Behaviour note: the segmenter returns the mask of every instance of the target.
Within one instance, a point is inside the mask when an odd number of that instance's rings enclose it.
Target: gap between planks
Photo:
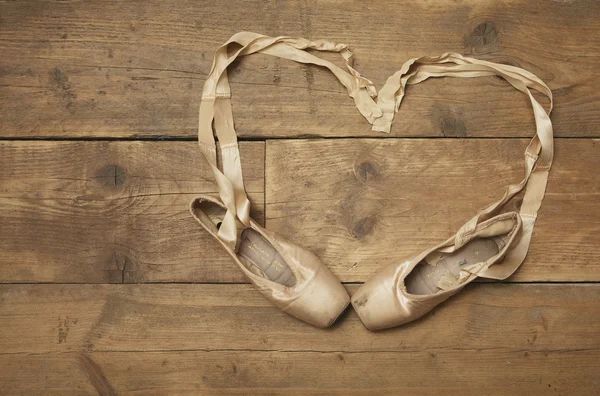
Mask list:
[[[261,137],[238,137],[238,142],[255,142],[284,141],[307,140],[361,140],[375,139],[398,140],[506,140],[526,140],[534,137],[510,136],[474,136],[470,137],[448,136],[429,136],[425,137],[413,136],[378,135],[368,136],[330,136],[312,135],[308,134],[296,137],[282,136],[275,136],[267,138]],[[0,136],[0,141],[48,141],[99,142],[103,141],[116,142],[171,142],[175,141],[190,142],[198,142],[197,136],[164,136],[160,135],[145,137],[68,137],[58,135],[50,137],[6,137]],[[598,136],[568,136],[554,137],[555,140],[589,140],[600,141],[600,135]]]

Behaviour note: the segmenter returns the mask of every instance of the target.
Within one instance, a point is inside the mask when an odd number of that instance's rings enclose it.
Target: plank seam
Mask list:
[[[238,142],[251,142],[256,141],[265,142],[269,140],[291,141],[332,140],[354,140],[365,139],[400,140],[404,139],[409,140],[502,140],[530,140],[530,137],[512,136],[483,136],[463,137],[441,136],[388,136],[390,135],[372,136],[367,135],[361,136],[326,136],[310,135],[297,137],[283,136],[255,137],[238,137]],[[0,141],[87,141],[91,142],[104,141],[121,141],[125,142],[132,141],[150,141],[154,142],[189,141],[197,142],[197,136],[173,136],[155,135],[157,136],[111,137],[74,137],[56,136],[42,137],[38,136],[22,137],[8,137],[0,136]],[[565,136],[559,137],[555,136],[554,140],[599,140],[600,136]]]
[[[118,285],[122,284],[127,285],[225,285],[252,285],[248,282],[213,282],[209,281],[191,282],[176,281],[172,282],[129,282],[125,283],[115,282],[86,283],[82,282],[4,282],[0,281],[0,287],[4,285]],[[493,281],[477,280],[472,283],[481,285],[485,284],[494,285],[599,285],[600,281]],[[361,285],[365,282],[340,282],[344,285]]]
[[[267,180],[266,176],[267,164],[267,142],[266,139],[263,143],[263,226],[265,227],[268,225],[266,224],[267,218],[267,185],[266,187]]]
[[[302,349],[295,350],[291,349],[257,349],[241,348],[237,349],[231,348],[205,349],[207,348],[189,349],[166,349],[162,350],[158,349],[154,350],[147,349],[135,350],[86,350],[82,352],[95,354],[104,353],[171,353],[175,352],[180,353],[189,353],[200,352],[209,353],[214,352],[218,353],[225,352],[247,352],[270,353],[309,353],[332,354],[338,353],[351,354],[398,353],[418,353],[432,351],[447,351],[451,352],[462,351],[468,352],[481,351],[488,351],[492,350],[510,353],[521,353],[525,352],[534,353],[558,353],[581,352],[598,351],[600,348],[596,347],[585,348],[543,349],[511,349],[500,347],[478,348],[474,347],[470,348],[430,347],[432,348],[414,349],[396,349],[374,350],[324,350]],[[80,355],[82,351],[58,351],[30,352],[22,351],[20,352],[6,352],[0,353],[0,356],[17,355],[32,355],[73,354]]]

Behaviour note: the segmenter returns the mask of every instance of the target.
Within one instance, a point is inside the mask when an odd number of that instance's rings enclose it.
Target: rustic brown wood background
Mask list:
[[[461,394],[598,394],[600,390],[600,199],[600,1],[567,1],[511,0],[496,3],[481,0],[397,1],[236,1],[214,0],[0,1],[0,391],[0,395],[23,394],[302,394]],[[318,330],[295,320],[267,304],[186,212],[193,194],[217,191],[195,143],[199,96],[216,47],[240,30],[328,39],[350,44],[356,54],[356,67],[379,86],[410,57],[453,51],[523,67],[543,78],[553,90],[556,160],[529,254],[521,269],[505,283],[476,283],[420,321],[385,332],[369,333],[350,309],[331,330]],[[254,205],[254,218],[316,252],[352,291],[380,267],[448,237],[481,206],[497,198],[506,184],[521,179],[523,148],[534,131],[532,114],[525,97],[499,78],[440,79],[411,87],[390,135],[374,134],[333,76],[318,68],[258,55],[236,62],[230,73],[247,188]]]

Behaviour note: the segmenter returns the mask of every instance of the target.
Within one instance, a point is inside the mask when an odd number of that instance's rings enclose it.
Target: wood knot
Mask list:
[[[433,103],[430,114],[432,125],[434,125],[439,122],[439,127],[443,136],[448,137],[467,137],[467,129],[463,120],[462,115],[460,110],[442,103]]]
[[[129,255],[120,248],[118,247],[111,251],[107,251],[106,263],[105,270],[107,273],[109,283],[124,283],[131,282],[133,278],[134,265]]]
[[[440,121],[440,125],[441,131],[444,136],[457,137],[467,137],[467,130],[465,125],[461,118],[456,115],[452,114],[448,114],[441,117]]]
[[[376,177],[379,173],[379,166],[368,160],[366,160],[356,165],[354,169],[354,173],[357,179],[364,182],[372,179]]]
[[[50,78],[54,85],[53,91],[57,93],[57,94],[64,103],[66,108],[70,108],[76,99],[77,98],[77,94],[73,86],[65,72],[58,68],[54,68],[50,73]]]
[[[364,217],[354,222],[352,229],[352,234],[355,238],[359,240],[363,238],[373,230],[375,224],[375,220],[370,217]]]
[[[115,188],[120,186],[124,184],[127,178],[127,175],[125,169],[118,165],[111,164],[105,166],[98,171],[95,178],[99,185],[104,187]]]
[[[72,85],[69,81],[69,79],[65,73],[60,69],[56,68],[54,68],[51,72],[51,76],[56,85],[62,89],[66,91],[72,89]]]
[[[466,36],[464,42],[465,49],[473,53],[487,53],[498,49],[499,45],[498,34],[496,26],[493,22],[484,22],[476,26],[471,33]]]

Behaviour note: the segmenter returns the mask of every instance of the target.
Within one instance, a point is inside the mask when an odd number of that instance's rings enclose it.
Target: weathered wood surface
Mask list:
[[[600,81],[596,75],[600,56],[600,3],[594,0],[572,1],[511,0],[507,3],[445,0],[427,3],[388,0],[366,5],[361,2],[249,1],[242,4],[234,1],[110,1],[96,2],[27,0],[0,3],[0,134],[5,137],[44,136],[88,137],[93,136],[195,136],[199,95],[215,49],[237,31],[246,30],[273,35],[300,35],[315,39],[325,38],[350,44],[356,53],[356,67],[379,86],[409,58],[452,51],[524,67],[545,80],[554,92],[557,105],[553,117],[557,136],[597,136],[600,117]],[[236,123],[241,136],[258,137],[322,135],[327,136],[376,136],[333,76],[322,70],[258,55],[236,64],[230,75],[233,86]],[[532,116],[525,97],[497,78],[433,81],[411,88],[391,133],[400,136],[529,136],[532,132]]]
[[[600,116],[600,1],[509,0],[498,4],[476,0],[346,2],[334,1],[95,1],[0,1],[0,245],[0,309],[0,395],[46,394],[67,395],[245,394],[362,395],[600,394],[600,249],[600,191],[598,143]],[[581,139],[556,139],[556,159],[527,260],[508,284],[473,284],[418,322],[383,332],[368,332],[350,308],[330,330],[320,330],[293,319],[269,304],[250,284],[221,284],[247,281],[217,244],[193,220],[186,209],[193,194],[216,193],[216,184],[194,141],[146,141],[196,135],[199,96],[216,48],[238,30],[328,39],[349,44],[356,54],[356,67],[378,87],[409,58],[451,51],[526,68],[548,83],[556,99],[552,118],[556,136]],[[236,127],[243,139],[327,137],[491,137],[495,139],[356,139],[252,141],[240,144],[244,174],[257,220],[314,251],[344,282],[362,282],[383,265],[416,253],[449,236],[479,208],[498,198],[505,186],[522,178],[522,152],[527,140],[535,130],[527,99],[499,78],[437,79],[410,88],[390,135],[372,132],[334,76],[318,68],[258,55],[236,62],[230,71]],[[26,140],[33,137],[93,140],[55,141]],[[123,137],[145,141],[103,141]],[[333,53],[324,57],[342,64]],[[359,286],[348,284],[350,295]]]
[[[238,272],[232,270],[232,264],[216,241],[201,229],[189,213],[189,203],[196,194],[216,193],[217,187],[211,171],[195,142],[12,142],[0,142],[0,249],[0,282],[79,282],[84,283],[178,281],[232,281],[241,279]],[[253,217],[262,222],[264,210],[264,142],[242,142],[241,149],[244,175],[254,211]]]
[[[558,392],[562,394],[593,394],[598,392],[600,367],[600,285],[502,285],[481,284],[472,285],[428,316],[410,325],[377,333],[368,332],[361,324],[355,313],[349,310],[331,330],[321,330],[299,322],[271,306],[249,285],[0,285],[0,321],[3,325],[0,342],[0,394],[36,393],[38,389],[57,394],[213,394],[271,394],[279,392],[298,394],[364,394],[375,389],[387,395],[402,391],[412,394],[489,394]]]
[[[6,180],[0,195],[0,253],[2,282],[247,282],[244,276],[218,246],[193,220],[186,209],[193,194],[216,191],[212,175],[193,142],[1,142],[0,147],[0,180]],[[343,282],[365,281],[373,272],[387,263],[418,252],[448,237],[479,208],[497,199],[507,183],[518,181],[522,174],[522,150],[527,141],[511,139],[443,140],[342,140],[284,141],[267,142],[266,180],[267,196],[267,226],[316,252]],[[550,178],[547,195],[536,226],[529,256],[513,281],[597,281],[600,241],[597,231],[600,185],[595,170],[600,168],[597,142],[591,139],[557,141],[557,159]],[[264,142],[249,142],[241,144],[246,184],[255,205],[255,218],[262,220],[264,179]]]
[[[598,376],[600,354],[597,350],[587,351],[570,350],[566,351],[533,352],[473,351],[451,350],[435,352],[367,352],[345,354],[312,352],[224,352],[218,353],[197,351],[175,352],[105,352],[86,354],[73,353],[20,355],[0,355],[0,380],[4,395],[40,394],[63,395],[321,395],[396,395],[400,394],[421,395],[593,395],[599,393]]]
[[[395,260],[401,260],[416,254],[450,237],[479,209],[499,199],[507,185],[523,179],[523,154],[527,141],[519,139],[465,139],[460,141],[448,139],[337,139],[333,140],[301,140],[267,141],[266,172],[267,227],[290,237],[319,255],[336,274],[345,281],[364,281],[379,268]],[[518,281],[599,281],[600,235],[597,230],[600,219],[600,179],[597,174],[600,164],[600,144],[594,139],[556,140],[556,159],[549,179],[546,196],[537,221],[527,259],[512,279]]]

